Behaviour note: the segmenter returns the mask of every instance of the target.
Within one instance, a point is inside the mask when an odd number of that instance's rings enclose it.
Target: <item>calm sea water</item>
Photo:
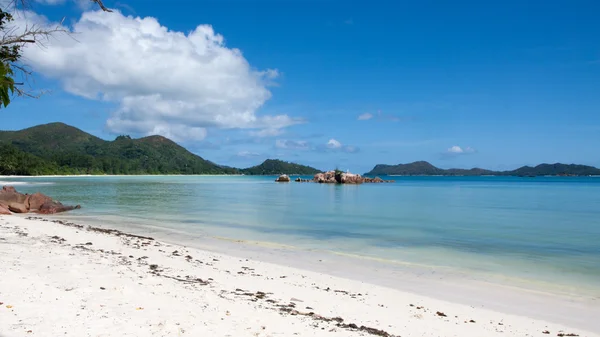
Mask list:
[[[410,265],[460,269],[464,271],[513,278],[528,282],[540,282],[596,291],[600,288],[600,178],[439,177],[396,177],[396,183],[353,186],[344,186],[298,183],[278,184],[270,177],[139,176],[135,177],[120,177],[0,178],[3,182],[21,182],[17,189],[26,192],[40,191],[69,204],[81,204],[83,208],[68,215],[105,225],[135,226],[184,233],[192,237],[207,236],[278,243],[304,250],[328,251]]]

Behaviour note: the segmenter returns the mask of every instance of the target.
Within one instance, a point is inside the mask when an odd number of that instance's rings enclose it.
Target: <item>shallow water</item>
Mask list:
[[[555,177],[533,178],[501,177],[395,177],[396,183],[353,186],[324,185],[308,183],[275,184],[274,177],[137,176],[133,177],[64,177],[0,178],[6,182],[21,182],[17,188],[24,192],[40,191],[69,204],[82,204],[82,209],[69,214],[95,224],[143,227],[150,231],[158,229],[194,238],[209,236],[251,241],[272,242],[295,247],[302,250],[324,251],[404,265],[436,267],[440,270],[454,270],[501,280],[512,280],[524,284],[600,293],[600,178],[563,178]]]

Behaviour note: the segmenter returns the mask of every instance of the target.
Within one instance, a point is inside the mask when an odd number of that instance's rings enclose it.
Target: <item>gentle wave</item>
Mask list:
[[[0,181],[0,186],[22,186],[41,185],[53,185],[56,183],[52,182],[32,182],[14,181]]]

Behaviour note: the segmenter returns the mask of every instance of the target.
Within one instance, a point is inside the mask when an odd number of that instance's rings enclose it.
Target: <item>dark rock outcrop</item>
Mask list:
[[[49,201],[51,202],[47,202],[40,206],[40,207],[37,211],[37,213],[42,214],[52,214],[69,211],[76,209],[80,209],[81,207],[80,205],[72,206],[66,206],[56,201]]]
[[[343,183],[342,178],[343,173],[341,172],[335,171],[334,174],[334,176],[336,183],[340,184]]]
[[[14,187],[10,186],[4,186],[0,192],[0,214],[7,215],[12,213],[27,213],[31,211],[43,214],[53,214],[81,208],[78,206],[67,206],[41,193],[35,193],[31,195],[18,193]]]

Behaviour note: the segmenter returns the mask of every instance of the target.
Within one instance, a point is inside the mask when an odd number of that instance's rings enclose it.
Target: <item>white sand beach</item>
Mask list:
[[[0,337],[25,336],[464,336],[599,336],[597,318],[600,312],[598,303],[581,303],[548,295],[515,296],[493,295],[497,288],[490,288],[486,295],[494,310],[482,307],[477,297],[487,292],[483,289],[458,288],[447,296],[438,296],[441,289],[452,289],[448,287],[434,288],[435,283],[423,283],[432,287],[430,296],[404,291],[401,282],[389,287],[373,284],[367,275],[351,279],[256,260],[237,257],[137,237],[117,231],[96,230],[84,225],[55,220],[33,220],[14,215],[0,217]],[[453,298],[461,301],[447,301]]]

